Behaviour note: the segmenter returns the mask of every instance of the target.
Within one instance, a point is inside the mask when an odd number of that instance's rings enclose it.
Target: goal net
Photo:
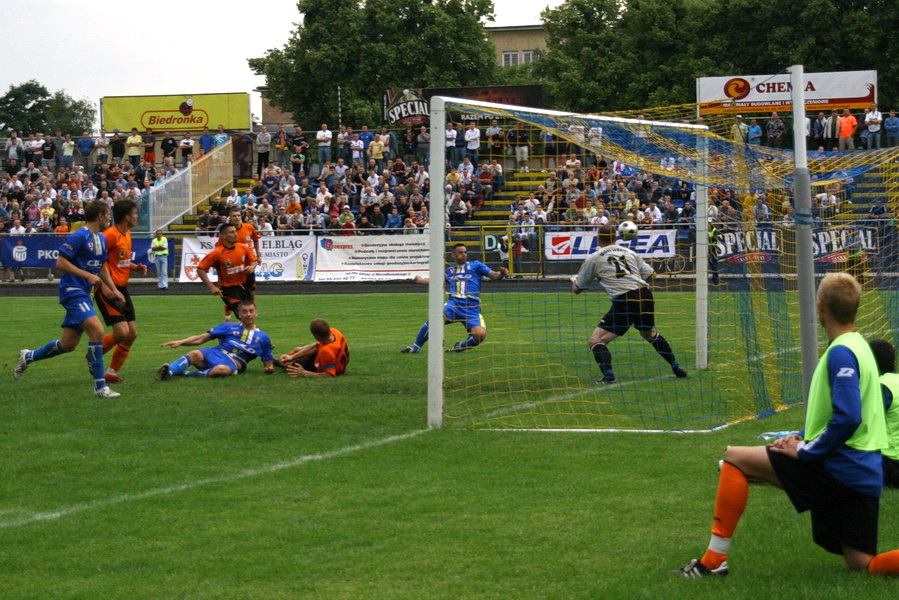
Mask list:
[[[483,244],[468,256],[496,269],[504,265],[525,276],[483,283],[481,305],[488,332],[484,343],[462,353],[443,353],[443,349],[467,336],[461,323],[432,328],[429,353],[429,421],[445,427],[592,430],[707,431],[743,420],[762,417],[802,401],[795,228],[799,219],[812,219],[816,280],[833,269],[853,271],[865,289],[858,325],[865,337],[884,337],[896,343],[895,325],[899,320],[896,286],[897,225],[894,208],[899,188],[898,149],[810,154],[813,215],[796,215],[792,208],[793,153],[750,144],[733,136],[736,115],[723,115],[704,125],[690,124],[686,107],[644,114],[604,115],[574,114],[445,98],[445,114],[496,118],[504,131],[521,123],[529,139],[531,168],[505,178],[523,198],[533,191],[552,203],[558,218],[526,228],[508,228],[528,238],[524,257],[533,268],[522,268],[512,253]],[[669,342],[678,362],[689,372],[687,379],[676,378],[667,362],[633,329],[609,344],[617,382],[611,386],[593,383],[602,376],[586,342],[611,303],[599,285],[579,295],[572,294],[570,278],[595,246],[595,226],[578,212],[584,196],[613,223],[642,216],[649,200],[676,208],[678,219],[660,223],[644,216],[638,236],[627,243],[654,267],[655,327]],[[442,281],[453,236],[432,238],[430,317],[435,324],[445,298]],[[546,190],[555,172],[555,180],[576,180],[575,189]],[[431,161],[431,180],[443,181],[443,166]],[[442,201],[440,186],[432,186],[432,204]],[[443,123],[432,111],[432,130],[442,131]]]

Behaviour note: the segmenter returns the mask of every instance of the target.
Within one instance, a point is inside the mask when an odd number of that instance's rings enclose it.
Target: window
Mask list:
[[[503,67],[513,66],[517,66],[519,63],[519,51],[504,51],[502,54],[502,63]]]
[[[535,58],[535,50],[524,50],[522,53],[522,64],[530,63],[534,62]]]

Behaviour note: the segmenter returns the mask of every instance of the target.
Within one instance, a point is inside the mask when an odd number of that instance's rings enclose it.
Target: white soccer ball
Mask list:
[[[627,240],[633,239],[638,233],[638,228],[636,224],[632,221],[627,220],[620,223],[618,227],[618,233],[621,238]]]

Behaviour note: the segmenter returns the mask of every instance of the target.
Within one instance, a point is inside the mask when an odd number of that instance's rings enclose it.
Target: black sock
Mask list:
[[[613,378],[614,374],[612,368],[612,359],[611,354],[607,347],[604,343],[597,343],[591,347],[594,358],[604,376]]]
[[[673,367],[678,366],[671,348],[670,345],[664,337],[658,334],[656,336],[648,340],[660,356]]]

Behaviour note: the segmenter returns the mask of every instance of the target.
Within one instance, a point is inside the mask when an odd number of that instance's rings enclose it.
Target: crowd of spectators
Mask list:
[[[97,198],[111,205],[119,199],[130,199],[143,206],[150,188],[163,182],[193,161],[199,160],[214,147],[228,141],[229,135],[221,127],[215,136],[206,131],[195,141],[189,132],[176,138],[167,132],[158,137],[149,129],[142,133],[133,128],[128,135],[116,130],[109,134],[103,129],[95,138],[85,131],[76,139],[57,130],[54,134],[30,133],[26,140],[13,131],[6,142],[0,174],[0,233],[18,234],[23,227],[27,232],[53,233],[64,218],[67,225],[83,221],[84,204]]]

